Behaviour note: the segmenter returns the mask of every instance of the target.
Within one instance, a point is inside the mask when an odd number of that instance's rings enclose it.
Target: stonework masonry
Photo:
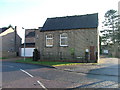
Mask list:
[[[87,62],[97,62],[96,57],[97,59],[96,53],[98,53],[98,32],[97,28],[93,28],[89,29],[80,29],[66,30],[62,30],[50,31],[40,32],[38,29],[36,32],[35,46],[38,50],[40,53],[40,60],[44,60],[49,61],[49,60],[54,61],[60,61],[81,62],[86,62],[85,59],[85,50],[87,49],[89,50],[89,58]],[[62,34],[63,33],[67,33],[68,35],[68,46],[63,47],[61,46],[60,45],[60,34]],[[46,47],[46,35],[48,34],[52,34],[53,36],[53,47]],[[71,54],[71,49],[75,50],[74,51],[74,55]],[[90,60],[91,55],[95,59]],[[90,51],[90,47],[94,47],[93,50],[91,49]],[[92,50],[94,55],[90,54],[91,52]]]
[[[0,57],[14,57],[18,54],[17,53],[19,54],[19,51],[21,43],[21,39],[17,34],[16,37],[16,48],[15,45],[15,32],[12,32],[4,36],[0,37],[2,42],[1,45],[0,53],[2,56]]]

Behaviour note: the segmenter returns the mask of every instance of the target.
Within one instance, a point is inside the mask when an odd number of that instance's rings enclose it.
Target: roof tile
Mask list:
[[[59,17],[51,18],[47,18],[46,22],[44,24],[42,29],[41,30],[41,31],[45,31],[58,30],[65,30],[74,29],[89,28],[97,28],[98,26],[98,13],[96,13],[94,14],[80,15],[73,16]]]

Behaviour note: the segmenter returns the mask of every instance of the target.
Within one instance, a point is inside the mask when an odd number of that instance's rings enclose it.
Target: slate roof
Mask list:
[[[72,16],[60,17],[51,18],[47,18],[47,19],[42,28],[41,31],[45,31],[60,30],[65,30],[76,29],[80,29],[85,28],[83,29],[88,28],[97,28],[98,26],[98,13],[93,14],[81,15]]]
[[[28,37],[35,37],[35,31],[32,31],[30,32],[25,36]]]
[[[6,28],[0,28],[0,33],[1,33],[7,30],[9,28],[4,27]]]

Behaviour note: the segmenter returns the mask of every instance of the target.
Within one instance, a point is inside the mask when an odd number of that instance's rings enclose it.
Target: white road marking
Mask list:
[[[39,81],[37,81],[39,85],[40,84],[42,87],[43,88],[46,90],[48,89]]]
[[[25,73],[31,77],[35,77],[34,76],[22,69],[20,69],[21,71]]]
[[[47,90],[47,88],[39,81],[37,81],[38,85],[39,83],[40,85],[43,89]],[[22,69],[20,69],[20,70],[30,76],[31,77],[35,77],[26,71]]]

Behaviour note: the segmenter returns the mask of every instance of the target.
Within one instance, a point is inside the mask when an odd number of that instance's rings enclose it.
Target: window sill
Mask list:
[[[54,46],[46,46],[46,48],[52,48]]]
[[[68,45],[60,45],[60,47],[68,47]]]

